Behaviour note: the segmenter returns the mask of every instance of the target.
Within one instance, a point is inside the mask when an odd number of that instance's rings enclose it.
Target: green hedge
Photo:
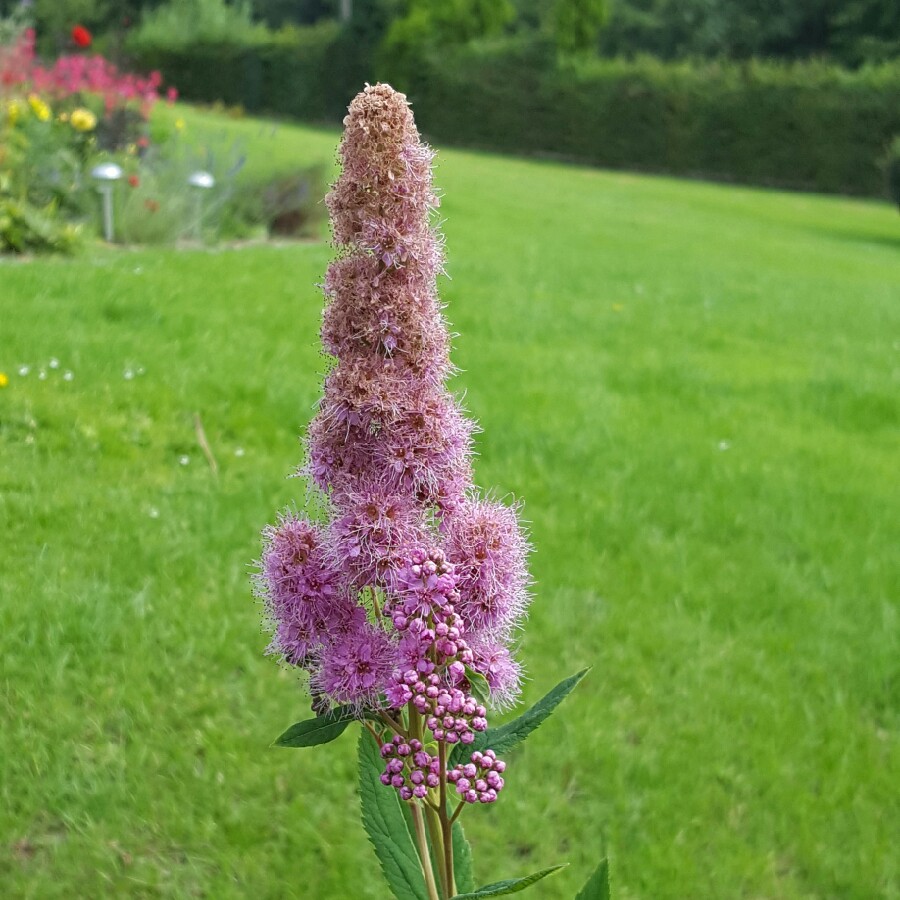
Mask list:
[[[409,91],[422,127],[437,141],[506,152],[548,154],[599,165],[816,191],[881,196],[886,192],[881,162],[894,134],[900,133],[900,63],[852,71],[822,64],[724,63],[665,63],[655,60],[597,60],[577,66],[559,66],[539,46],[507,44],[500,46],[469,47],[424,66]]]
[[[167,84],[175,85],[183,99],[243,106],[248,112],[265,112],[316,122],[339,121],[345,113],[348,100],[358,89],[359,73],[338,23],[327,22],[310,28],[289,28],[273,34],[269,41],[246,44],[196,44],[183,48],[143,45],[129,47],[133,66],[142,70],[160,69]]]
[[[509,40],[424,55],[410,84],[395,84],[410,95],[421,130],[434,142],[512,153],[546,155],[604,166],[825,192],[885,196],[883,162],[892,137],[900,132],[900,62],[852,71],[823,64],[727,63],[665,63],[655,60],[597,60],[576,64],[560,63],[550,49],[540,43]],[[332,24],[288,31],[264,45],[248,47],[202,46],[183,51],[145,50],[139,61],[146,67],[161,68],[167,82],[175,84],[186,98],[242,104],[248,111],[263,111],[318,122],[339,122],[350,99],[366,80],[375,81],[371,54]]]

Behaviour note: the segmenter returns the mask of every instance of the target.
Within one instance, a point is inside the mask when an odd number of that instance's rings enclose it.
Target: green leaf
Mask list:
[[[577,896],[574,900],[610,900],[609,866],[608,859],[604,858],[600,863],[594,872]]]
[[[514,720],[499,727],[477,734],[474,742],[468,746],[456,745],[450,757],[450,766],[454,765],[475,751],[490,748],[499,754],[507,751],[516,746],[543,723],[586,675],[590,670],[589,666],[561,682],[532,707]]]
[[[544,869],[523,878],[503,881],[484,886],[473,892],[456,895],[452,900],[475,900],[475,898],[484,898],[501,896],[520,892],[540,880],[566,866],[556,865]]]
[[[469,685],[471,693],[481,704],[485,705],[489,702],[490,694],[490,686],[485,676],[468,666],[465,666],[465,675]]]
[[[462,824],[458,820],[453,824],[452,835],[455,880],[457,889],[462,892],[472,892],[475,888],[472,861],[472,851],[463,831]]]
[[[275,740],[275,746],[296,748],[313,746],[327,743],[336,739],[357,717],[349,707],[339,707],[323,715],[302,721],[294,724]]]
[[[395,790],[380,783],[383,764],[378,748],[367,732],[363,730],[360,735],[358,752],[359,762],[359,787],[363,825],[374,848],[383,872],[396,900],[428,900],[421,864],[415,849],[400,800]]]

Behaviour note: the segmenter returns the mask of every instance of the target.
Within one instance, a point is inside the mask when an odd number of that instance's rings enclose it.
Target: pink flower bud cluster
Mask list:
[[[380,778],[383,785],[395,787],[402,800],[424,799],[430,790],[438,787],[440,783],[440,760],[438,756],[430,754],[424,750],[422,742],[414,738],[407,741],[401,735],[395,734],[391,742],[381,745],[381,757],[387,761],[385,769]]]
[[[447,771],[447,781],[454,785],[457,793],[465,803],[494,803],[505,784],[502,774],[506,768],[505,762],[497,758],[493,750],[487,750],[483,753],[476,751],[471,755],[469,763],[457,765]]]
[[[308,432],[306,474],[328,499],[326,522],[319,527],[290,514],[267,532],[258,584],[275,632],[271,652],[308,671],[317,703],[386,710],[402,720],[405,708],[419,717],[436,742],[469,745],[487,726],[487,710],[472,692],[476,673],[486,680],[492,705],[510,703],[518,693],[521,672],[510,645],[528,604],[527,545],[518,521],[518,510],[478,497],[472,481],[471,458],[473,426],[448,390],[450,340],[437,295],[436,279],[442,268],[441,240],[429,221],[438,202],[431,183],[432,151],[421,142],[405,97],[386,85],[368,86],[351,104],[340,149],[343,171],[327,198],[339,255],[326,272],[322,341],[336,362],[325,378],[324,393]],[[402,742],[387,745],[385,778],[406,800],[428,791],[436,763],[422,747]],[[460,796],[491,803],[502,785],[502,764],[485,755],[455,776],[469,782]]]

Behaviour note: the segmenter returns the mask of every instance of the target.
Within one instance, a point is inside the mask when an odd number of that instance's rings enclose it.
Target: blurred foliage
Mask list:
[[[900,3],[893,0],[689,0],[354,0],[347,39],[370,31],[373,21],[390,38],[382,53],[383,61],[395,51],[407,59],[424,46],[452,46],[508,30],[550,33],[563,50],[596,51],[605,56],[650,54],[666,60],[691,57],[743,59],[753,57],[796,59],[826,57],[852,66],[894,59],[900,52]],[[276,29],[288,25],[306,26],[339,16],[340,0],[32,0],[42,53],[56,52],[69,44],[71,27],[77,22],[90,28],[104,41],[103,33],[133,29],[160,5],[171,11],[153,21],[171,24],[166,36],[177,42],[188,43],[200,32],[217,33],[237,42],[253,41],[254,21]],[[0,0],[0,16],[18,7],[19,0]],[[369,43],[362,42],[359,53],[367,54]]]
[[[94,139],[89,130],[73,127],[67,114],[60,115],[36,95],[31,95],[28,102],[14,97],[0,108],[0,252],[71,250],[77,243],[79,231],[78,224],[87,217],[92,193],[85,172],[85,166],[93,151]]]
[[[894,0],[795,0],[787,4],[780,0],[616,0],[608,23],[600,37],[599,48],[604,55],[631,55],[648,53],[667,60],[692,56],[742,59],[754,56],[796,59],[826,55],[845,64],[857,65],[867,61],[883,61],[895,56],[900,48],[900,5]]]
[[[222,0],[170,0],[165,4],[143,13],[139,26],[128,37],[127,48],[133,51],[145,46],[182,47],[198,42],[237,44],[251,44],[265,41],[270,33],[265,26],[254,23],[251,3],[247,0],[235,0],[230,4]]]
[[[35,0],[31,9],[37,29],[40,51],[44,54],[58,52],[72,45],[71,32],[74,25],[79,24],[93,30],[103,27],[109,20],[114,4],[111,0]]]
[[[607,17],[608,9],[606,0],[556,0],[551,8],[550,25],[558,48],[563,52],[578,53],[595,50],[601,28]]]
[[[273,237],[301,239],[318,237],[326,217],[326,209],[321,200],[327,190],[325,166],[317,165],[298,168],[286,173],[244,181],[238,187],[222,212],[222,234],[236,238]]]
[[[848,0],[839,4],[832,17],[835,32],[830,43],[836,56],[851,64],[860,64],[866,61],[886,61],[900,56],[900,3],[881,0]]]
[[[886,170],[889,194],[894,203],[900,207],[900,134],[892,142],[888,152],[886,163]]]
[[[406,0],[400,15],[391,22],[379,51],[376,64],[380,75],[392,82],[401,84],[413,78],[424,54],[463,45],[474,40],[499,34],[515,19],[515,9],[509,0]]]
[[[241,143],[225,135],[209,136],[198,144],[180,129],[164,133],[157,127],[154,132],[155,140],[129,168],[131,175],[122,185],[118,195],[117,239],[132,244],[164,244],[183,239],[202,239],[211,243],[222,236],[223,213],[235,195],[237,178],[247,160]],[[189,176],[199,171],[213,175],[214,185],[209,190],[189,185]]]
[[[254,11],[258,19],[265,22],[269,27],[278,28],[288,24],[305,25],[311,25],[323,19],[335,17],[337,9],[335,0],[254,0]]]

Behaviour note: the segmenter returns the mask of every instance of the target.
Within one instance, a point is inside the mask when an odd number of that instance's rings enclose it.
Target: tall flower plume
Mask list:
[[[472,753],[472,762],[448,765],[446,745],[469,744],[487,727],[486,706],[512,703],[519,691],[520,669],[510,644],[528,604],[527,546],[515,509],[479,496],[472,482],[472,424],[448,389],[450,340],[435,286],[443,265],[442,242],[430,219],[439,202],[432,185],[432,151],[420,140],[407,99],[387,85],[368,86],[351,103],[340,148],[342,172],[327,198],[338,256],[329,267],[323,283],[326,304],[320,337],[335,362],[325,378],[323,395],[308,432],[305,474],[327,499],[325,520],[317,523],[288,512],[266,531],[257,585],[274,632],[270,652],[308,673],[316,711],[347,705],[361,712],[374,710],[398,728],[383,735],[384,784],[397,789],[403,799],[422,798],[439,785],[452,785],[463,802],[493,802],[503,784],[504,765],[491,751]]]

